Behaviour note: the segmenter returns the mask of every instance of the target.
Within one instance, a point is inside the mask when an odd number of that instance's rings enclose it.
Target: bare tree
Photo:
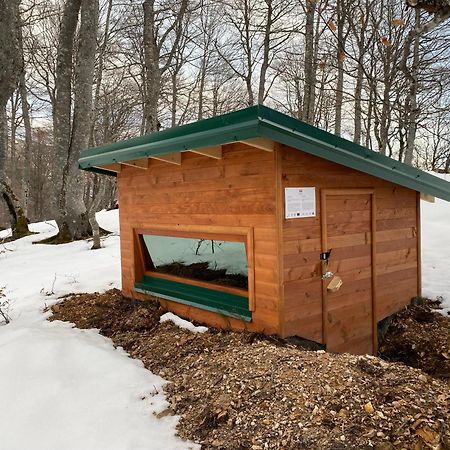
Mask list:
[[[145,101],[144,106],[145,132],[157,131],[160,127],[160,123],[158,119],[158,103],[161,91],[161,78],[171,65],[183,31],[183,19],[186,13],[188,5],[188,0],[181,0],[179,4],[171,4],[159,5],[153,0],[145,0],[143,3],[144,17],[143,40],[145,63]],[[175,35],[170,44],[169,42],[169,36]],[[170,17],[175,17],[171,21]]]
[[[96,46],[96,37],[98,25],[98,0],[66,0],[60,31],[56,72],[56,89],[54,119],[54,148],[56,161],[60,172],[57,176],[57,221],[59,232],[56,238],[56,242],[65,242],[89,236],[89,222],[85,204],[83,200],[84,180],[84,174],[79,171],[77,163],[81,150],[87,147],[89,138],[90,124],[92,113],[92,93]],[[80,14],[81,15],[78,36],[78,45],[75,68],[73,62],[75,54],[75,38]],[[72,79],[74,75],[74,85],[72,88]],[[74,99],[72,112],[72,94]]]
[[[304,95],[302,119],[309,123],[314,123],[314,117],[316,94],[316,75],[317,61],[314,56],[315,34],[315,20],[317,5],[315,0],[306,0],[306,6],[305,13],[306,17],[305,34],[305,47],[304,70],[305,81],[304,84]]]
[[[21,204],[18,198],[12,189],[11,184],[6,175],[5,166],[8,142],[7,144],[8,139],[6,106],[9,99],[18,85],[23,69],[23,61],[21,40],[19,4],[19,0],[0,0],[0,47],[0,196],[6,205],[10,216],[13,237],[16,238],[28,234],[28,227],[26,218]]]

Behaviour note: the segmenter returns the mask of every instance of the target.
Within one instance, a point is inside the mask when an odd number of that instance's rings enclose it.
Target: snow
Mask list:
[[[100,226],[114,233],[102,241],[103,249],[90,251],[91,242],[83,241],[56,246],[31,243],[52,236],[57,230],[54,221],[31,224],[30,229],[38,234],[0,245],[0,287],[10,304],[11,323],[0,328],[0,448],[6,450],[39,449],[52,450],[90,449],[105,450],[160,450],[199,448],[196,444],[185,442],[175,436],[177,417],[158,418],[154,416],[168,406],[162,390],[165,381],[145,369],[140,361],[130,359],[122,349],[115,349],[110,340],[103,337],[95,330],[79,330],[64,322],[47,322],[48,313],[43,312],[46,306],[56,303],[59,296],[69,293],[102,291],[115,287],[120,288],[120,259],[118,211],[101,211],[97,216]],[[450,203],[437,199],[435,203],[422,202],[422,255],[423,295],[433,298],[442,297],[445,314],[450,310],[450,279],[446,257],[450,247]],[[180,327],[196,332],[206,332],[206,327],[198,327],[170,313],[161,316],[161,321],[170,320]],[[0,231],[0,239],[8,237],[10,230]]]
[[[450,281],[449,264],[447,257],[450,250],[450,202],[436,198],[435,203],[421,201],[422,249],[422,295],[433,299],[438,298],[442,299],[443,315],[450,313]],[[436,174],[432,173],[446,180],[450,182],[450,175]]]
[[[160,323],[168,321],[172,321],[176,325],[181,328],[183,328],[195,333],[203,333],[209,330],[204,326],[195,326],[190,322],[170,312],[163,314],[160,318]]]
[[[0,244],[0,287],[11,305],[9,312],[12,322],[0,328],[0,448],[7,450],[39,449],[52,450],[90,449],[105,450],[193,449],[199,447],[174,436],[178,418],[169,416],[159,419],[154,415],[168,407],[162,388],[166,381],[144,368],[142,362],[129,358],[122,348],[115,349],[111,341],[98,334],[97,330],[78,330],[68,323],[47,321],[48,313],[43,313],[44,307],[58,302],[58,296],[73,292],[95,292],[120,286],[120,260],[118,228],[118,211],[98,213],[99,225],[115,233],[102,241],[104,248],[90,252],[91,242],[84,241],[56,246],[31,243],[56,234],[55,222],[43,222],[30,225],[31,230],[40,233],[10,243]],[[9,231],[2,231],[0,238],[7,236]]]

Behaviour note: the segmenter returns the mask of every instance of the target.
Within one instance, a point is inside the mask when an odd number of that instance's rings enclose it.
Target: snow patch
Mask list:
[[[181,328],[183,328],[195,333],[203,333],[209,330],[204,326],[196,326],[189,321],[185,320],[174,314],[170,312],[167,312],[160,317],[160,323],[168,321],[172,321],[176,325]]]
[[[109,211],[105,210],[99,211],[101,212],[96,213],[96,218],[98,223],[100,227],[115,234],[119,234],[119,209]]]
[[[436,198],[435,203],[421,201],[421,221],[422,243],[422,293],[424,297],[442,300],[443,314],[447,316],[450,311],[450,290],[449,261],[447,260],[450,250],[450,202]],[[450,175],[439,174],[431,173],[450,182]]]
[[[142,362],[130,358],[122,348],[115,349],[110,340],[101,336],[94,330],[80,330],[65,322],[47,322],[48,313],[43,313],[44,307],[57,303],[59,296],[71,293],[103,291],[114,287],[120,289],[120,239],[118,235],[118,210],[98,213],[99,225],[115,234],[102,240],[103,249],[91,251],[91,241],[81,241],[60,245],[32,244],[57,233],[55,221],[31,224],[30,229],[38,234],[0,245],[0,286],[11,306],[9,311],[12,321],[9,325],[0,326],[0,449],[11,450],[77,450],[81,449],[120,450],[199,449],[197,445],[179,439],[176,435],[177,416],[158,419],[155,415],[168,407],[162,388],[166,381],[144,368]],[[8,235],[5,229],[0,236]]]

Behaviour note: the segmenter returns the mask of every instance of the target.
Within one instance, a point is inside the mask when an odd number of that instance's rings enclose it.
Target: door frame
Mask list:
[[[321,189],[321,208],[320,212],[321,218],[321,238],[322,252],[328,251],[327,222],[327,215],[326,200],[327,196],[336,195],[371,195],[371,253],[372,279],[371,283],[372,295],[371,308],[372,306],[372,340],[373,354],[377,355],[378,347],[378,329],[376,305],[376,235],[376,197],[374,188],[334,188],[330,189]],[[322,339],[324,344],[327,344],[328,333],[326,316],[327,308],[327,288],[324,280],[322,280]]]

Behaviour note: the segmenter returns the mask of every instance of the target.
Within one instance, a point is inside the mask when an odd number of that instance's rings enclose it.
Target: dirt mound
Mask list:
[[[410,366],[418,368],[431,375],[450,380],[450,319],[436,311],[440,303],[424,299],[421,304],[407,307],[395,316],[387,331],[380,349],[380,356],[389,361],[402,362]]]
[[[63,302],[52,307],[53,315],[50,320],[60,319],[74,322],[78,328],[95,328],[99,329],[100,333],[108,337],[113,337],[119,333],[136,332],[143,332],[152,330],[159,322],[159,317],[164,312],[160,310],[158,302],[141,302],[132,299],[124,298],[119,290],[113,289],[104,294],[74,294],[63,297]]]
[[[450,448],[449,384],[402,364],[386,362],[378,358],[328,354],[323,351],[307,351],[275,339],[243,333],[224,332],[212,329],[206,333],[193,333],[179,328],[170,322],[158,323],[162,311],[157,302],[140,303],[123,298],[117,290],[103,294],[70,296],[53,308],[54,314],[50,319],[71,321],[81,328],[96,327],[129,352],[132,357],[141,359],[147,368],[170,381],[166,388],[170,408],[161,415],[176,414],[182,416],[177,429],[180,436],[202,443],[203,449],[370,449],[401,449]]]

